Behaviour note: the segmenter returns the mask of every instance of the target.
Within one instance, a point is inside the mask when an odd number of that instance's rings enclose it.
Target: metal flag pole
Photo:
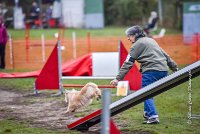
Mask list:
[[[59,93],[54,94],[51,96],[59,96],[63,94],[63,90],[62,79],[62,66],[61,51],[61,47],[60,43],[61,45],[60,40],[58,36],[58,39],[57,45],[58,57],[58,68],[59,82]],[[59,36],[61,35],[57,35]]]
[[[109,134],[110,132],[110,108],[109,110],[110,102],[111,101],[110,98],[111,95],[110,90],[106,89],[104,89],[103,92],[103,98],[102,102],[103,100],[102,105],[103,107],[101,119],[102,123],[101,126],[102,124],[101,134]]]

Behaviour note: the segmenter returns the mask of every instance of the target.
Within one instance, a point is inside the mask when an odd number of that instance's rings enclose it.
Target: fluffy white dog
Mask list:
[[[67,110],[66,113],[74,112],[78,109],[79,109],[84,106],[86,106],[92,103],[94,97],[95,98],[98,100],[101,98],[101,91],[95,83],[90,82],[88,83],[79,91],[75,90],[76,89],[70,90],[65,90],[65,100],[68,104]]]

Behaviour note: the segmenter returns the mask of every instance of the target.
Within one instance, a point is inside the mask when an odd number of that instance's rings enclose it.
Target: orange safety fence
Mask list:
[[[25,69],[34,70],[42,68],[49,56],[56,43],[57,39],[45,40],[44,43],[44,47],[42,47],[42,43],[41,39],[29,39],[28,44],[29,46],[27,47],[27,40],[19,40],[15,39],[17,40],[12,40],[12,48],[11,50],[9,41],[6,48],[6,68]],[[199,51],[199,35],[193,41],[192,45],[184,44],[182,35],[167,35],[163,37],[156,40],[163,49],[180,65],[190,64],[195,61],[200,59]],[[82,38],[76,38],[76,58],[88,54],[88,52],[118,52],[118,43],[120,39],[125,46],[128,51],[131,45],[131,44],[126,37],[91,37],[93,38],[89,37]],[[65,38],[61,40],[61,44],[64,48],[62,51],[62,61],[63,63],[70,60],[74,58],[73,52],[73,43],[72,39]]]

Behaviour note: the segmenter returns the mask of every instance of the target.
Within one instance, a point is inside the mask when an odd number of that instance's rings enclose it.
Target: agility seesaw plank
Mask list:
[[[111,104],[110,105],[110,110],[111,116],[113,116],[130,108],[142,102],[147,99],[155,96],[168,90],[185,82],[189,80],[189,75],[191,75],[191,79],[200,75],[200,60],[196,62],[172,74],[153,83],[129,95]],[[101,109],[98,110],[72,123],[67,126],[69,129],[84,130],[88,130],[89,128],[90,127],[100,122],[101,116]]]

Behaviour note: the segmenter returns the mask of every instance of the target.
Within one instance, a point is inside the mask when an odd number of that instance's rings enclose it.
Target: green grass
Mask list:
[[[92,38],[93,37],[114,37],[124,37],[125,35],[125,31],[127,27],[107,27],[103,29],[80,29],[66,28],[64,33],[64,37],[67,38],[72,38],[72,32],[76,32],[76,34],[77,38],[82,37],[86,38],[89,31]],[[41,39],[41,34],[44,34],[45,36],[45,38],[52,39],[54,39],[54,34],[59,32],[59,29],[30,29],[30,39]],[[10,29],[8,30],[11,35],[13,39],[24,39],[25,37],[25,30],[18,30]],[[180,31],[173,29],[168,29],[167,27],[166,32],[166,34],[181,34],[181,31]],[[160,32],[160,28],[158,28],[158,30],[154,32],[154,34],[158,34]]]
[[[157,134],[165,134],[178,133],[185,134],[200,133],[200,120],[193,119],[191,125],[187,124],[188,118],[187,120],[188,108],[188,81],[170,90],[155,97],[155,101],[160,118],[161,123],[157,125],[142,125],[143,117],[142,118],[143,110],[143,104],[140,104],[113,117],[116,124],[123,127],[120,128],[122,132],[139,132],[137,131],[151,132]],[[7,131],[13,131],[9,133],[15,134],[21,132],[30,133],[36,132],[40,133],[44,133],[48,131],[44,129],[38,129],[29,127],[18,122],[11,120],[2,120],[0,123],[0,132],[3,133]],[[5,88],[10,89],[31,91],[33,90],[32,88],[34,80],[33,78],[29,78],[25,79],[0,79],[1,88]],[[192,79],[192,114],[200,114],[200,97],[199,99],[200,91],[200,77]],[[90,80],[65,80],[64,83],[84,84]],[[92,111],[92,109],[96,109],[102,105],[95,101],[94,103],[88,107],[89,111]],[[91,80],[98,84],[108,84],[110,80]],[[82,117],[86,115],[85,113],[77,113],[74,117]],[[113,102],[123,97],[112,96],[112,100]],[[112,89],[112,93],[115,94],[115,89]],[[59,132],[51,132],[54,133],[61,133]]]
[[[34,81],[36,79],[32,78],[25,78],[21,79],[19,78],[15,78],[13,79],[0,79],[0,86],[1,84],[0,88],[3,89],[1,88],[6,89],[13,89],[23,91],[28,91],[33,90],[33,87]]]
[[[181,34],[183,33],[179,30],[175,29],[166,28],[165,27],[166,31],[165,35],[172,35]],[[155,32],[154,30],[152,34],[154,35],[158,35],[160,33],[161,27],[159,27]]]
[[[87,37],[88,33],[89,31],[91,36],[92,37],[103,37],[108,36],[112,37],[115,36],[119,37],[120,36],[124,36],[124,32],[126,28],[124,27],[118,28],[120,27],[106,27],[108,28],[100,29],[80,29],[66,28],[64,33],[64,37],[67,38],[72,38],[72,32],[76,32],[76,36],[79,37]],[[30,29],[30,35],[29,35],[31,39],[41,39],[41,34],[44,34],[45,36],[45,38],[52,39],[54,39],[54,34],[59,32],[59,30],[60,30],[61,34],[63,30],[59,29]],[[13,39],[24,39],[25,37],[25,30],[18,30],[10,29],[8,30],[11,35]]]
[[[66,134],[66,132],[59,132],[48,130],[42,128],[38,128],[28,127],[26,123],[24,122],[18,122],[12,119],[7,119],[3,120],[0,120],[0,134]],[[71,134],[77,134],[77,132],[76,132],[75,132],[72,131],[67,133]]]
[[[191,125],[187,123],[188,119],[187,120],[188,108],[188,84],[187,82],[185,83],[180,85],[166,92],[155,97],[155,102],[157,106],[157,110],[159,114],[161,123],[157,125],[142,125],[141,123],[143,104],[141,104],[124,112],[125,113],[121,113],[117,122],[118,122],[122,120],[126,121],[127,125],[126,126],[128,127],[121,129],[124,130],[128,130],[132,131],[137,130],[150,131],[154,133],[164,134],[179,133],[189,134],[190,133],[200,133],[200,120],[193,119]],[[200,114],[200,103],[199,105],[200,100],[199,96],[200,92],[199,87],[200,89],[200,77],[193,79],[192,84],[192,103],[193,101],[192,108],[192,113],[195,114]]]

